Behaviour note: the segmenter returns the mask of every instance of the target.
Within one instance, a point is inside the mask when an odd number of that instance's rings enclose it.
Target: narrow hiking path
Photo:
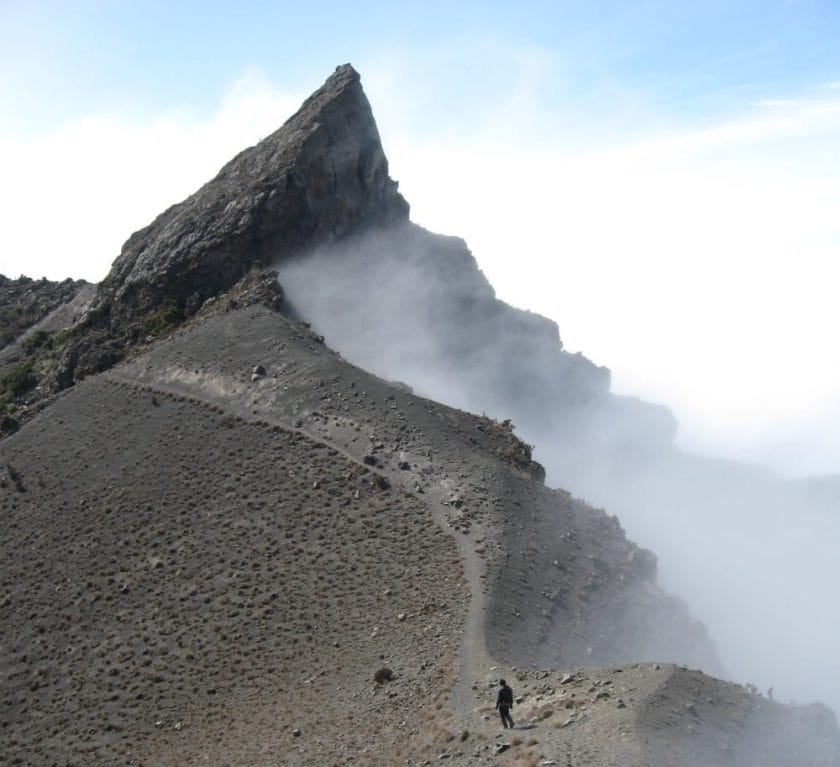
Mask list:
[[[456,482],[443,465],[437,465],[432,474],[425,476],[426,485],[422,493],[434,520],[453,540],[459,553],[464,576],[471,595],[461,633],[455,678],[449,697],[449,706],[455,718],[454,728],[474,732],[482,729],[491,732],[479,708],[483,704],[493,704],[489,697],[496,693],[486,689],[493,664],[486,649],[484,620],[487,562],[477,551],[477,540],[483,541],[488,533],[480,522],[469,535],[460,534],[450,523],[448,499]],[[205,375],[200,383],[191,373],[181,376],[170,369],[167,382],[134,376],[123,366],[100,374],[103,379],[126,385],[136,390],[168,396],[185,397],[205,406],[214,406],[247,422],[268,424],[299,435],[335,451],[351,462],[385,478],[393,485],[409,493],[416,494],[413,475],[368,465],[358,453],[345,444],[270,410],[235,404],[237,400],[229,397],[229,387],[219,378]]]
[[[475,731],[482,719],[477,707],[477,692],[486,678],[491,664],[486,648],[484,619],[485,611],[485,588],[484,583],[487,573],[487,563],[475,553],[475,542],[451,529],[446,517],[447,507],[443,504],[442,490],[438,489],[430,506],[435,521],[455,539],[470,592],[470,599],[460,645],[457,676],[450,698],[451,707],[458,718],[462,729]]]

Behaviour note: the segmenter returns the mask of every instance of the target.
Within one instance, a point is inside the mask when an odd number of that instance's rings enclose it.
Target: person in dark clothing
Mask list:
[[[510,710],[513,706],[513,692],[504,679],[500,679],[500,686],[495,707],[499,711],[503,728],[514,728],[514,722],[510,714]]]

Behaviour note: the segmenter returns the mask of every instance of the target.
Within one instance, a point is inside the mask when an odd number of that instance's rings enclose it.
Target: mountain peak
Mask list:
[[[273,263],[301,251],[340,238],[364,226],[388,223],[408,218],[408,206],[388,173],[388,165],[369,103],[362,88],[359,75],[348,63],[339,67],[277,131],[233,158],[214,178],[189,198],[165,211],[153,223],[131,236],[100,287],[95,316],[106,317],[111,328],[121,335],[136,336],[142,318],[164,306],[183,314],[193,313],[205,300],[227,289],[252,268]]]

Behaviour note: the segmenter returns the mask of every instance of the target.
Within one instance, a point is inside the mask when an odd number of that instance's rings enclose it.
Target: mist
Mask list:
[[[470,411],[501,419],[511,418],[520,437],[535,447],[534,455],[546,468],[548,485],[563,488],[618,517],[631,539],[659,556],[659,585],[685,600],[694,616],[706,624],[731,680],[774,689],[776,700],[821,701],[840,711],[840,693],[834,688],[840,672],[836,649],[840,610],[832,589],[840,580],[840,478],[791,481],[761,467],[693,455],[674,446],[678,423],[665,407],[610,393],[610,371],[563,349],[558,327],[551,320],[501,303],[462,240],[432,234],[411,223],[320,249],[277,267],[290,312],[313,324],[329,345],[350,361],[385,378],[409,384],[418,394]]]

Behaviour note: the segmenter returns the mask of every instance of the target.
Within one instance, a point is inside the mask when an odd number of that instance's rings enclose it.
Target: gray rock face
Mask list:
[[[348,237],[278,266],[279,278],[285,293],[285,310],[309,322],[349,360],[388,379],[408,380],[413,388],[431,398],[474,412],[486,412],[501,418],[512,417],[518,426],[525,422],[544,422],[548,414],[569,412],[609,393],[609,370],[597,366],[581,355],[565,352],[557,325],[546,317],[513,307],[498,298],[463,239],[435,234],[409,221]]]
[[[167,304],[182,313],[191,313],[206,299],[230,287],[253,267],[277,261],[299,249],[331,241],[358,228],[408,218],[408,206],[388,174],[388,166],[371,110],[355,70],[347,64],[338,69],[278,131],[231,160],[214,179],[185,201],[166,210],[150,225],[130,237],[100,288],[95,317],[106,318],[111,327],[131,335],[139,319]]]
[[[58,307],[72,300],[86,284],[82,281],[65,280],[61,282],[53,282],[45,279],[35,280],[25,277],[12,279],[0,274],[0,350],[18,338],[27,330],[43,319]]]
[[[50,386],[44,385],[56,366],[56,362],[69,342],[62,332],[70,327],[83,312],[95,294],[95,287],[82,281],[51,282],[45,279],[34,280],[23,277],[13,281],[0,274],[0,437],[15,432],[22,420],[34,414],[29,406],[39,401]]]

